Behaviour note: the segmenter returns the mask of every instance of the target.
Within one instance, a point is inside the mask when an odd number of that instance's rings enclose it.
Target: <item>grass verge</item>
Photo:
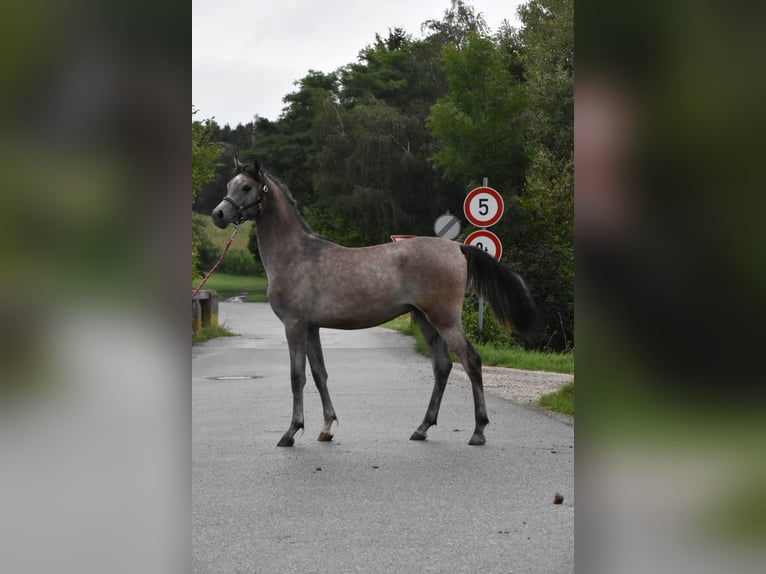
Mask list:
[[[225,327],[209,325],[204,327],[197,333],[193,335],[192,342],[194,345],[217,337],[223,337],[236,336],[236,334],[228,331]]]
[[[560,353],[529,351],[519,347],[500,347],[490,343],[473,345],[482,359],[482,365],[515,368],[527,370],[537,370],[570,374],[574,374],[574,353]],[[403,315],[381,326],[393,329],[414,337],[416,350],[424,356],[428,356],[427,347],[420,331],[407,315]],[[453,361],[457,358],[453,356]]]
[[[217,272],[214,272],[203,288],[217,291],[219,295],[219,300],[223,300],[229,297],[246,293],[245,302],[267,302],[266,296],[267,282],[267,277],[247,275],[236,275]]]
[[[572,416],[574,416],[574,382],[565,384],[562,388],[555,392],[550,394],[544,395],[539,399],[538,404],[546,409]]]
[[[201,214],[193,213],[192,218],[202,222],[206,236],[217,246],[222,250],[227,243],[233,230],[233,226],[229,226],[225,229],[220,229],[213,224],[209,214]],[[231,244],[231,249],[247,249],[249,239],[253,223],[252,221],[245,221],[239,225],[237,235]]]

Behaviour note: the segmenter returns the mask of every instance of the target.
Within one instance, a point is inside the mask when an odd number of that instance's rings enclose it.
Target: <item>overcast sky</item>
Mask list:
[[[376,32],[385,37],[389,28],[401,27],[415,38],[421,37],[420,24],[429,19],[440,20],[451,4],[448,0],[193,0],[192,45],[192,104],[199,110],[198,119],[214,117],[219,124],[248,123],[256,115],[276,120],[284,105],[281,98],[295,89],[293,83],[305,76],[310,69],[328,72],[355,61],[360,50],[374,42]],[[506,18],[514,26],[520,26],[515,9],[526,0],[467,0],[482,15],[493,33]]]

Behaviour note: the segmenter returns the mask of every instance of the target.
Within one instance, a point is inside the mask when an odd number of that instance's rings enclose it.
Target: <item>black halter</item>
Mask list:
[[[223,197],[223,201],[227,202],[233,206],[238,211],[239,217],[237,221],[235,222],[237,225],[241,223],[245,220],[245,211],[253,207],[257,207],[256,217],[260,214],[264,197],[269,191],[268,186],[264,183],[261,189],[262,193],[258,193],[254,201],[248,204],[240,206],[234,200],[227,196]]]

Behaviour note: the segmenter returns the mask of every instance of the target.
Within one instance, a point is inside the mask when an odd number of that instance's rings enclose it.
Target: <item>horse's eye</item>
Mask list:
[[[251,191],[252,190],[252,186],[248,185],[244,185],[243,188],[244,191],[247,192]]]

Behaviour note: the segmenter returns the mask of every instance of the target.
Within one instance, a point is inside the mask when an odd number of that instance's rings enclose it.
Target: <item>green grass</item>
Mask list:
[[[226,229],[220,229],[213,224],[209,215],[193,213],[192,215],[193,219],[203,222],[205,233],[210,240],[217,246],[223,250],[233,230],[233,226],[229,225]],[[252,221],[245,221],[239,225],[237,235],[233,241],[230,249],[240,249],[247,250],[247,246],[253,223]]]
[[[527,370],[537,370],[571,374],[574,374],[574,353],[560,353],[529,351],[519,347],[502,347],[488,343],[473,345],[482,359],[483,365],[515,368]],[[427,347],[420,331],[406,314],[383,325],[385,327],[397,330],[407,335],[415,336],[415,349],[424,356],[428,356]],[[453,355],[453,360],[457,359]]]
[[[542,396],[539,400],[538,404],[543,407],[552,411],[574,416],[574,382],[565,385],[556,392]]]
[[[420,333],[420,332],[416,325],[411,320],[409,315],[403,315],[380,326],[391,329],[396,330],[406,335],[413,336]],[[422,334],[421,339],[422,341]]]
[[[520,347],[499,347],[493,344],[476,344],[475,347],[482,358],[483,365],[496,366],[528,370],[545,371],[570,374],[574,374],[574,353],[561,353],[534,351],[526,350]]]
[[[194,345],[217,337],[223,337],[236,336],[236,334],[228,331],[225,327],[209,325],[204,327],[197,333],[193,335],[192,342]]]
[[[267,282],[266,277],[254,276],[235,275],[223,273],[216,271],[210,277],[203,288],[218,291],[220,300],[236,295],[247,293],[246,302],[267,302],[266,296]]]

